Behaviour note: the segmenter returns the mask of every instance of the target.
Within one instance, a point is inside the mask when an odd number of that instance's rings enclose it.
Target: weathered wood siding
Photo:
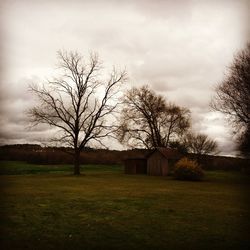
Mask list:
[[[150,155],[147,161],[147,171],[148,175],[165,176],[168,174],[168,159],[163,156],[159,151],[156,151]]]
[[[147,172],[147,160],[145,159],[127,159],[126,161],[125,159],[124,170],[125,174],[146,174]]]

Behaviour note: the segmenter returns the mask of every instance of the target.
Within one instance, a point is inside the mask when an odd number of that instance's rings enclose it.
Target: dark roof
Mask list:
[[[165,158],[172,159],[178,159],[182,156],[181,155],[177,150],[169,148],[159,147],[155,149],[149,154],[148,154],[147,158],[151,156],[155,151],[159,151]]]

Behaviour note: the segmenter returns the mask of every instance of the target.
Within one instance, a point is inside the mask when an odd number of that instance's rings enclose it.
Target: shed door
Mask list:
[[[163,158],[161,162],[161,171],[163,176],[167,176],[168,174],[168,160]]]
[[[162,159],[158,158],[156,164],[157,169],[155,170],[157,171],[156,174],[156,175],[160,175],[161,177],[162,173],[162,165],[161,167],[162,163],[161,165],[161,160]]]

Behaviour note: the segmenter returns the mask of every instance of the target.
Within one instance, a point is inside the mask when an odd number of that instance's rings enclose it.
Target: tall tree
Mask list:
[[[209,138],[206,134],[202,134],[188,133],[184,138],[184,144],[186,147],[188,152],[193,153],[198,155],[196,156],[200,156],[202,155],[211,153],[216,152],[216,151],[218,147],[217,142]]]
[[[126,71],[118,72],[114,69],[107,80],[100,79],[101,69],[101,64],[96,54],[91,54],[88,63],[85,63],[80,54],[76,52],[58,52],[60,75],[52,80],[49,80],[41,86],[37,85],[30,86],[31,92],[35,94],[38,99],[38,105],[29,110],[29,114],[32,122],[36,125],[42,123],[48,124],[59,129],[58,137],[56,138],[60,143],[68,145],[74,149],[74,175],[80,175],[80,151],[91,141],[95,141],[102,143],[102,139],[108,136],[112,131],[112,124],[107,122],[107,118],[116,110],[118,104],[114,99],[119,91],[121,85],[126,79]]]
[[[128,146],[152,148],[159,147],[165,147],[169,146],[170,141],[174,140],[183,134],[190,126],[190,112],[186,108],[182,108],[174,104],[168,103],[165,100],[162,95],[158,95],[147,86],[143,86],[139,88],[133,88],[127,91],[123,98],[124,107],[121,113],[121,118],[118,133],[118,138],[121,143],[126,143]]]
[[[211,103],[211,106],[214,110],[219,111],[226,115],[226,116],[233,127],[235,132],[238,136],[239,143],[239,147],[243,152],[250,153],[250,137],[249,139],[250,131],[250,43],[248,43],[245,49],[239,52],[235,57],[233,62],[229,68],[226,77],[216,88],[216,93]]]

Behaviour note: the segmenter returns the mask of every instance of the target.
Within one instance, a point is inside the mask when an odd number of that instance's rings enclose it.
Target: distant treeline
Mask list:
[[[60,147],[41,147],[40,145],[32,144],[20,144],[16,145],[12,145],[0,146],[0,160],[4,160],[25,161],[28,163],[41,164],[73,164],[73,155],[70,154],[73,153],[72,148]],[[130,158],[144,158],[152,151],[144,149],[138,149],[119,151],[115,150],[99,149],[85,148],[81,153],[80,160],[81,164],[123,164],[124,160]],[[199,161],[203,168],[209,170],[232,170],[245,171],[249,173],[250,167],[250,159],[246,159],[230,157],[218,156],[203,155],[202,157],[199,157]],[[197,155],[189,154],[188,157],[193,159],[197,159]]]
[[[65,147],[41,147],[40,145],[32,144],[19,144],[17,145],[10,145],[0,146],[0,160],[6,160],[25,161],[29,163],[40,164],[69,164],[73,163],[73,149]],[[80,159],[81,164],[122,164],[125,159],[130,158],[141,158],[145,157],[151,151],[143,149],[136,149],[124,151],[101,149],[84,148],[81,152]]]

